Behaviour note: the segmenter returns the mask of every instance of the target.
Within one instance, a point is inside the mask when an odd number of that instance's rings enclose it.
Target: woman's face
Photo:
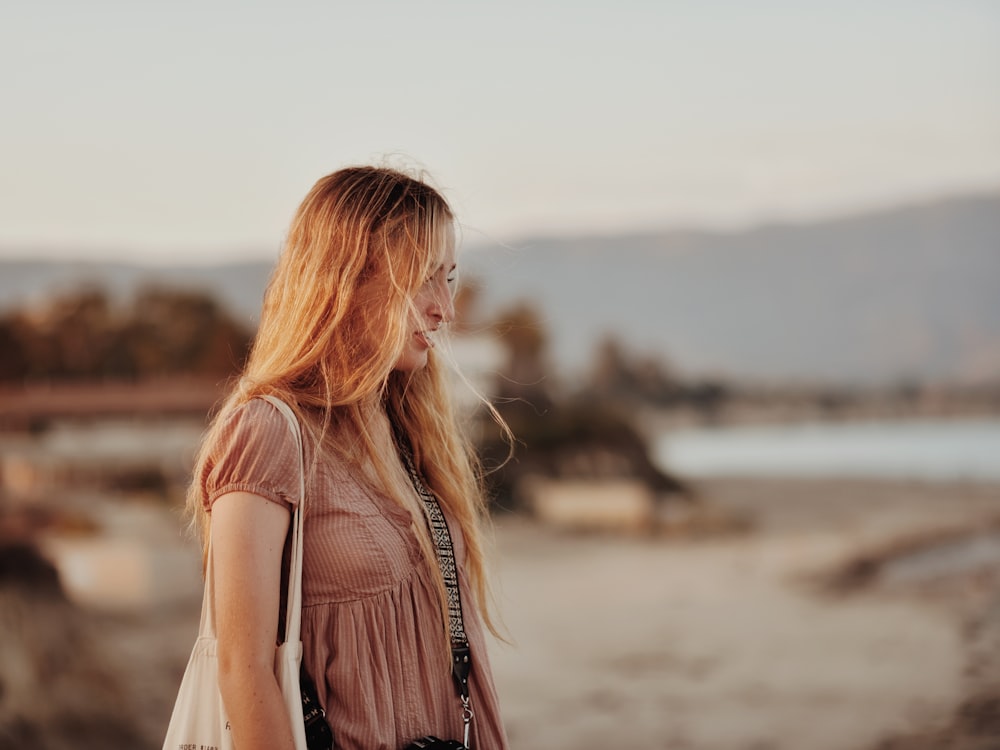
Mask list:
[[[442,324],[451,322],[454,318],[453,289],[456,268],[454,242],[449,242],[442,257],[442,261],[418,290],[413,299],[413,305],[409,323],[411,330],[403,349],[394,367],[396,371],[413,372],[425,366],[427,362],[428,351],[435,346],[434,334]]]

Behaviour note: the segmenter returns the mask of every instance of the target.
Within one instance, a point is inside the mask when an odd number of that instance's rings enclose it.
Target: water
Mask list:
[[[1000,481],[1000,419],[962,419],[958,420],[838,423],[685,429],[672,431],[661,436],[653,446],[655,459],[662,466],[681,475],[696,477],[745,476],[878,478],[894,479]]]
[[[1000,533],[994,532],[961,537],[936,543],[893,558],[881,566],[879,577],[883,583],[918,583],[981,570],[1000,569]]]

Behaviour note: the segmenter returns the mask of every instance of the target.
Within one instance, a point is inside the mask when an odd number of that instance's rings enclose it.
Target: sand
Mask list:
[[[962,635],[966,621],[990,592],[955,592],[953,581],[930,587],[871,587],[845,594],[831,594],[822,583],[860,554],[886,549],[901,540],[974,526],[1000,514],[1000,487],[854,482],[732,480],[700,484],[705,502],[730,511],[749,513],[758,523],[753,533],[696,540],[607,538],[561,534],[509,518],[498,525],[504,612],[516,646],[495,648],[494,665],[513,746],[524,749],[636,747],[700,750],[845,750],[870,748],[891,735],[932,730],[947,722],[964,693],[966,650]]]
[[[524,750],[591,750],[628,747],[691,750],[872,750],[889,737],[934,731],[947,723],[967,693],[968,623],[997,593],[997,577],[987,570],[911,585],[873,582],[839,591],[829,585],[857,558],[881,554],[903,541],[983,526],[1000,516],[1000,485],[765,480],[708,481],[697,485],[704,504],[720,514],[749,517],[754,527],[744,533],[642,537],[573,534],[539,526],[521,517],[497,519],[498,596],[513,645],[496,644],[491,657],[513,748]],[[178,597],[176,584],[168,602],[101,616],[105,632],[120,635],[119,659],[151,749],[157,747],[197,625],[198,591]],[[176,524],[176,518],[164,509],[164,523]],[[189,567],[177,566],[191,580]]]

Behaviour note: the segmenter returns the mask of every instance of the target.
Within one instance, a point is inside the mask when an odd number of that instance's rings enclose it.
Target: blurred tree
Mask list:
[[[627,389],[630,384],[629,367],[626,355],[618,338],[608,333],[600,339],[595,347],[588,380],[588,387],[597,393],[610,394],[619,393],[623,388]]]
[[[678,397],[680,386],[661,359],[654,356],[634,357],[627,352],[617,337],[609,334],[602,337],[595,348],[591,366],[584,388],[585,392],[594,397],[632,404],[639,402],[663,405],[670,403]]]
[[[547,339],[540,313],[530,303],[522,302],[500,314],[494,324],[496,330],[507,350],[507,364],[498,384],[497,393],[502,398],[527,398],[538,406],[549,402],[545,380],[548,370],[545,354]]]
[[[499,376],[496,407],[510,427],[517,440],[512,457],[504,435],[491,423],[483,426],[479,447],[492,496],[502,508],[517,508],[519,483],[527,476],[540,475],[555,478],[600,480],[623,477],[641,479],[658,495],[688,492],[684,484],[656,467],[650,459],[645,439],[636,428],[631,417],[608,399],[588,394],[572,397],[560,392],[547,377],[547,335],[539,313],[529,303],[521,303],[500,315],[494,326],[508,352],[507,367]],[[640,381],[616,341],[609,338],[604,344],[599,377],[628,388]]]
[[[86,287],[79,291],[53,299],[46,307],[39,311],[36,327],[36,351],[42,351],[40,359],[46,374],[53,379],[88,379],[115,375],[105,370],[107,363],[106,354],[116,334],[117,322],[114,318],[108,298],[104,291],[96,287]]]
[[[216,300],[207,293],[175,290],[152,286],[139,289],[123,331],[124,349],[130,353],[136,373],[142,375],[170,375],[174,374],[219,375],[231,373],[241,366],[248,351],[251,336],[222,310]]]
[[[4,355],[0,363],[0,382],[137,379],[178,374],[218,377],[229,375],[243,364],[252,337],[249,331],[231,318],[208,293],[152,287],[141,289],[129,307],[115,310],[103,289],[88,287],[54,298],[45,305],[29,311],[14,311],[0,318],[0,346]]]
[[[716,423],[720,421],[723,408],[732,396],[731,388],[724,382],[712,379],[708,379],[686,386],[683,392],[683,400],[699,412],[703,420],[709,423]]]
[[[521,399],[499,403],[497,407],[516,437],[517,442],[512,460],[508,461],[509,448],[498,430],[485,430],[479,449],[486,469],[491,472],[488,477],[491,496],[503,509],[516,510],[519,504],[518,484],[527,476],[538,475],[551,478],[601,480],[626,477],[641,480],[659,496],[675,493],[689,497],[690,490],[684,482],[660,469],[651,460],[646,439],[635,426],[630,416],[606,402],[584,397],[557,400],[543,412]]]
[[[466,331],[476,327],[476,309],[481,296],[481,284],[475,279],[463,278],[454,296],[455,322],[452,328],[457,331]]]
[[[27,349],[29,336],[27,330],[28,326],[21,315],[11,315],[0,319],[0,351],[4,354],[0,359],[0,382],[11,382],[22,381],[28,376],[29,357]]]

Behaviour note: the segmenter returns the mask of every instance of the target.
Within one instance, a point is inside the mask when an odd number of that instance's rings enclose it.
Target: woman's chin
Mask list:
[[[408,373],[412,373],[424,368],[427,364],[428,358],[428,350],[420,351],[406,351],[399,359],[393,369],[400,372]]]

